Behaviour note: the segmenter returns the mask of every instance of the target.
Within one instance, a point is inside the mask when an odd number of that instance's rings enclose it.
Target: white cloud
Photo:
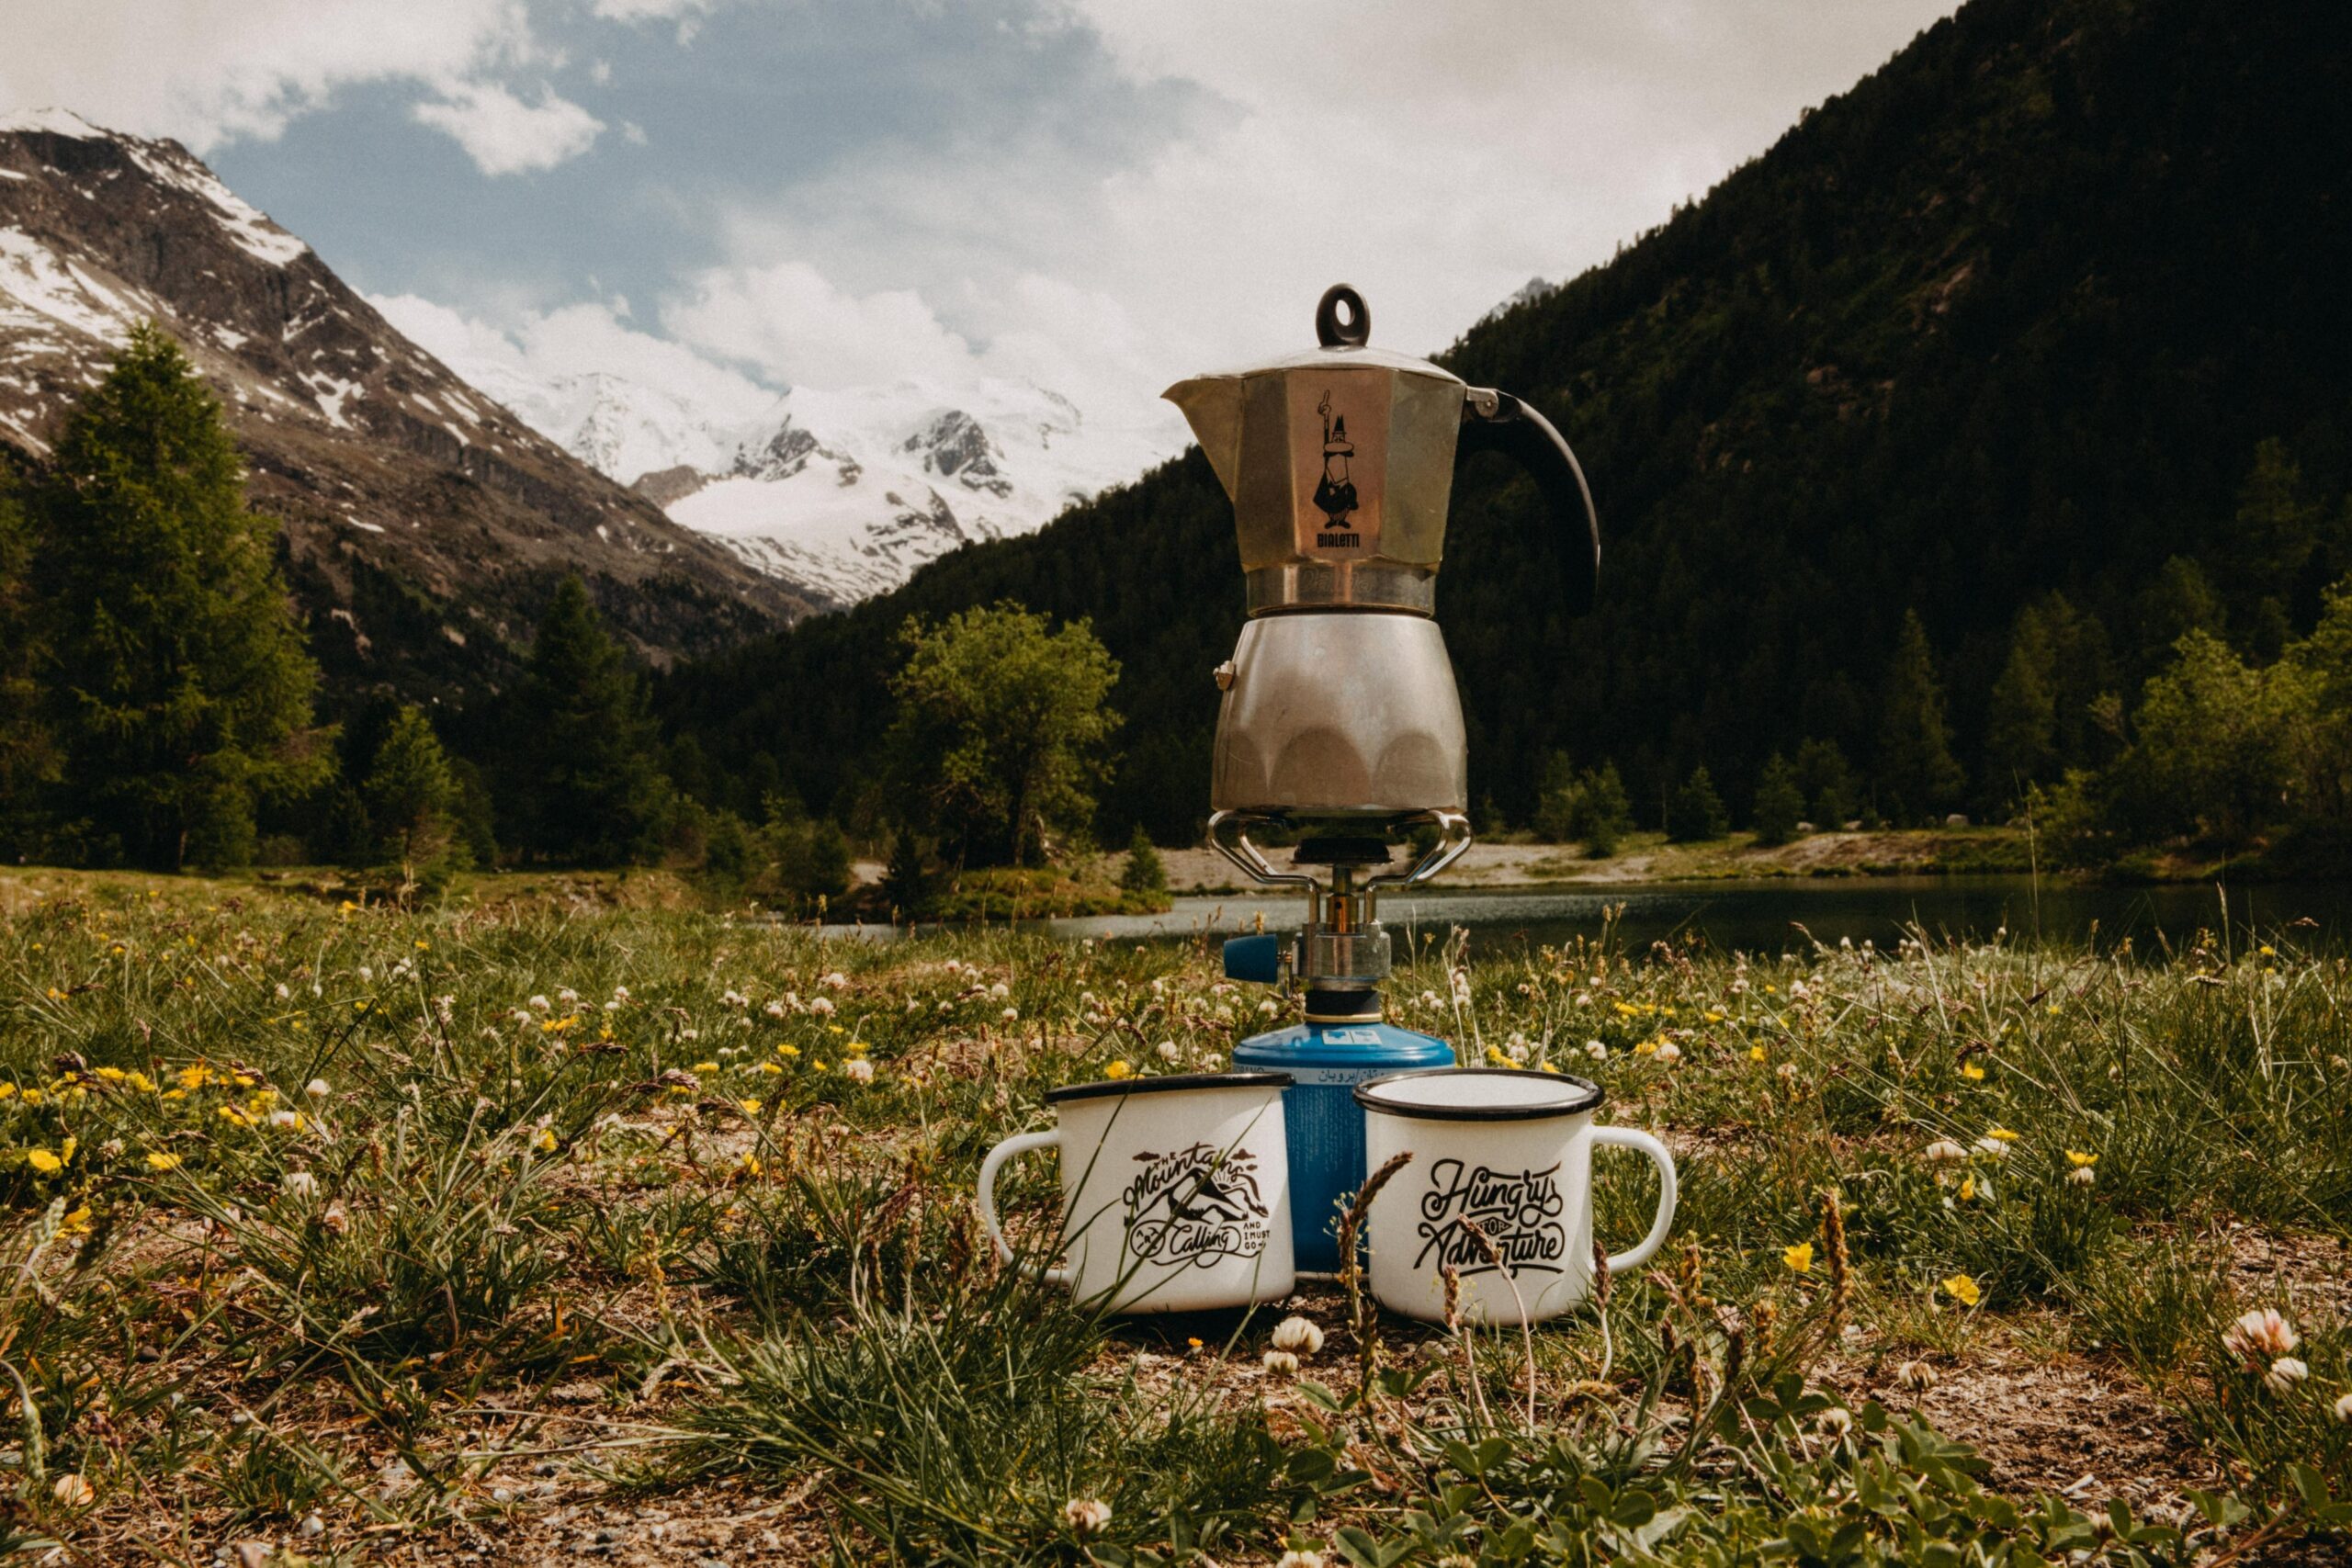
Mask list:
[[[882,290],[860,296],[843,291],[806,261],[783,261],[757,266],[712,269],[693,277],[684,295],[663,308],[661,320],[671,333],[715,355],[756,366],[781,383],[833,389],[916,378],[953,378],[970,370],[973,352],[967,342],[945,328],[918,294],[906,290]]]
[[[527,103],[504,86],[492,81],[458,85],[439,100],[416,104],[411,113],[419,122],[443,130],[456,139],[484,174],[494,176],[549,168],[588,150],[603,128],[603,123],[583,108],[540,86],[537,103]]]
[[[518,402],[570,378],[605,373],[673,397],[703,412],[714,423],[727,424],[755,419],[775,400],[776,391],[682,344],[629,326],[626,302],[582,302],[547,311],[519,310],[496,322],[413,295],[371,297],[369,301],[404,335],[501,401]]]
[[[415,118],[455,137],[487,175],[545,167],[586,150],[601,128],[592,114],[540,85],[533,102],[524,101],[501,78],[560,62],[534,36],[523,0],[9,0],[0,66],[0,107],[64,107],[106,128],[180,140],[200,153],[239,138],[275,139],[294,118],[324,107],[339,91],[374,81],[416,84],[434,96],[415,107]]]

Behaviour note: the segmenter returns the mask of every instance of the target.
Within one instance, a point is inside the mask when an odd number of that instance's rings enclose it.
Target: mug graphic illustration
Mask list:
[[[1059,1122],[1056,1129],[1010,1137],[986,1154],[978,1172],[977,1197],[984,1229],[1001,1260],[1069,1289],[1079,1301],[1115,1313],[1170,1312],[1246,1306],[1287,1296],[1295,1285],[1283,1092],[1295,1079],[1279,1071],[1239,1071],[1219,1074],[1173,1075],[1064,1086],[1044,1096]],[[1059,1150],[1061,1201],[1054,1247],[1067,1261],[1047,1269],[1019,1259],[1003,1234],[994,1191],[1000,1171],[1016,1155],[1050,1148]]]
[[[1383,1307],[1435,1322],[1445,1317],[1447,1271],[1456,1276],[1460,1314],[1470,1321],[1508,1324],[1545,1320],[1587,1299],[1594,1278],[1592,1154],[1599,1147],[1628,1147],[1646,1156],[1658,1172],[1658,1202],[1647,1234],[1632,1248],[1605,1259],[1611,1274],[1640,1267],[1662,1244],[1673,1218],[1678,1186],[1671,1155],[1657,1138],[1634,1129],[1593,1124],[1602,1095],[1596,1084],[1565,1075],[1517,1069],[1440,1068],[1387,1075],[1359,1085],[1352,1094],[1365,1113],[1366,1167],[1375,1170],[1400,1154],[1410,1157],[1368,1206],[1366,1226],[1371,1292]]]
[[[1260,1193],[1256,1155],[1242,1149],[1227,1154],[1204,1142],[1170,1153],[1138,1152],[1133,1158],[1144,1167],[1124,1191],[1128,1247],[1144,1262],[1208,1268],[1228,1258],[1252,1258],[1262,1252],[1269,1238],[1271,1212]]]
[[[1558,1274],[1565,1266],[1568,1239],[1558,1163],[1544,1170],[1495,1171],[1483,1165],[1468,1168],[1460,1158],[1435,1161],[1420,1202],[1419,1236],[1423,1244],[1414,1261],[1415,1269],[1453,1267],[1464,1279],[1507,1267],[1516,1275],[1535,1271]]]

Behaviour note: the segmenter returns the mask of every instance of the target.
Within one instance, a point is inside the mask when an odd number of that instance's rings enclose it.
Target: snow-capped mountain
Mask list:
[[[542,596],[562,572],[582,572],[616,625],[653,659],[708,650],[799,613],[810,604],[549,442],[403,336],[301,242],[237,197],[181,145],[105,131],[64,112],[0,115],[0,442],[42,457],[74,399],[97,381],[135,322],[152,319],[178,340],[217,394],[249,461],[254,503],[284,522],[288,584],[311,616],[313,643],[331,673],[424,696],[504,679]]]
[[[980,376],[954,384],[921,379],[835,390],[802,387],[776,395],[709,364],[705,399],[614,371],[546,373],[518,345],[427,301],[398,297],[375,303],[469,382],[576,457],[663,508],[673,519],[722,544],[752,566],[808,593],[842,604],[896,588],[922,565],[966,543],[1033,531],[1073,502],[1129,479],[1182,446],[1181,423],[1131,431],[1092,423],[1067,397],[1025,382]]]

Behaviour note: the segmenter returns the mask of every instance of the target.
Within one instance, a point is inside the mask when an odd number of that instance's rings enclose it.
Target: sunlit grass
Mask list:
[[[1341,1312],[1295,1373],[1260,1364],[1277,1314],[1138,1330],[1091,1320],[992,1263],[967,1204],[972,1170],[989,1143],[1043,1121],[1046,1089],[1106,1072],[1202,1070],[1269,1021],[1260,994],[1218,979],[1208,943],[1070,943],[989,930],[876,945],[709,913],[536,906],[385,911],[114,877],[40,900],[0,924],[0,1467],[21,1539],[78,1540],[122,1561],[259,1529],[316,1556],[422,1540],[487,1509],[527,1509],[544,1458],[618,1488],[688,1488],[733,1475],[800,1497],[854,1561],[1271,1561],[1287,1549],[1350,1562],[1529,1561],[1645,1551],[1694,1562],[1814,1536],[1903,1556],[2007,1543],[2166,1560],[2230,1531],[2243,1543],[2341,1527],[2352,1480],[2345,1292],[2326,1265],[2264,1279],[2231,1269],[2233,1236],[2333,1247],[2352,1215],[2352,971],[2287,939],[2206,941],[2161,961],[1939,943],[1748,957],[1589,945],[1529,954],[1442,937],[1420,945],[1391,987],[1400,1021],[1455,1038],[1468,1057],[1595,1077],[1613,1119],[1661,1130],[1682,1165],[1681,1219],[1660,1263],[1534,1337],[1385,1329],[1386,1366],[1364,1381]],[[1928,1431],[1869,1408],[1860,1390],[1919,1359],[1958,1377],[1993,1346],[2041,1359],[2085,1358],[2146,1384],[2239,1497],[2101,1530],[2033,1497],[1985,1501],[1955,1439],[1999,1450],[2000,1431]],[[1652,1202],[1646,1168],[1607,1160],[1596,1171],[1600,1234],[1629,1236]],[[2256,1364],[2222,1342],[2233,1318],[2277,1306],[2298,1343]],[[1049,1165],[1006,1185],[1032,1242],[1051,1233]]]

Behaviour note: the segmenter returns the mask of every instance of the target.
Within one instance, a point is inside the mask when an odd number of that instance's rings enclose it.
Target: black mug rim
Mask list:
[[[1436,1067],[1387,1074],[1357,1085],[1352,1099],[1364,1111],[1414,1119],[1457,1122],[1536,1121],[1590,1113],[1601,1104],[1605,1094],[1597,1083],[1573,1075],[1550,1073],[1538,1069],[1487,1067]],[[1476,1106],[1407,1105],[1378,1098],[1372,1092],[1385,1085],[1437,1076],[1477,1076],[1524,1078],[1577,1086],[1583,1092],[1570,1102],[1542,1105]]]
[[[1272,1069],[1227,1073],[1168,1075],[1101,1080],[1064,1086],[1046,1090],[1042,1098],[1047,1105],[1057,1105],[1078,1100],[1145,1093],[1236,1088],[1289,1088],[1295,1082],[1293,1074]]]

